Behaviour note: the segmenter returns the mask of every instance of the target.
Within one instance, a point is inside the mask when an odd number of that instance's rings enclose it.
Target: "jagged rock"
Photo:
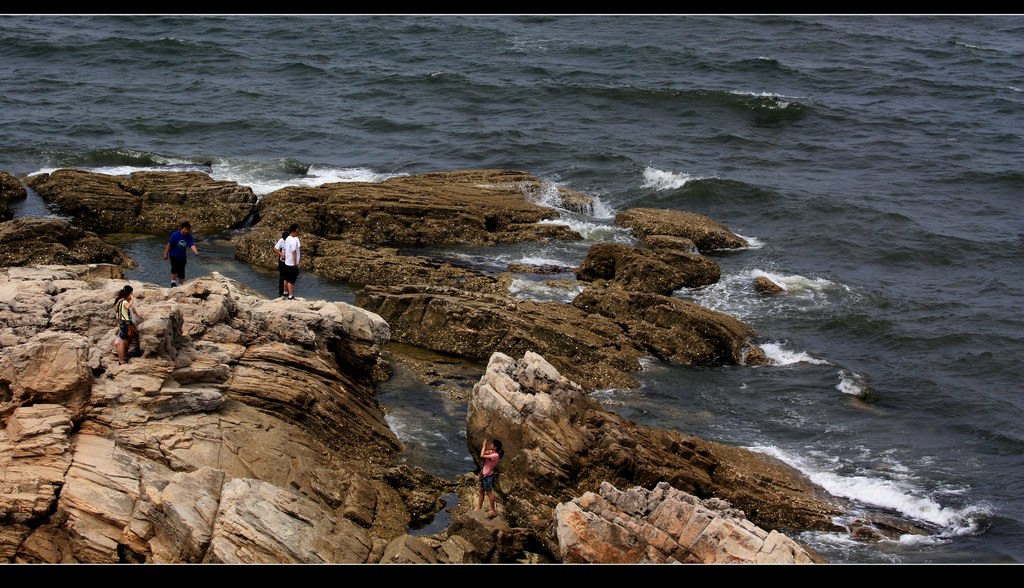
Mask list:
[[[13,218],[13,212],[8,205],[11,200],[21,200],[27,198],[27,190],[15,176],[7,172],[0,171],[0,221],[6,221]]]
[[[576,279],[588,282],[599,280],[611,281],[627,290],[665,295],[669,295],[683,287],[694,288],[716,283],[720,277],[720,269],[717,263],[701,255],[664,247],[655,249],[640,249],[617,243],[597,243],[592,246],[576,272]]]
[[[11,561],[20,546],[38,524],[45,520],[64,482],[72,457],[69,436],[73,424],[68,413],[62,406],[51,404],[36,404],[15,409],[7,422],[6,429],[0,429],[0,487],[0,512],[7,524],[0,525],[0,560]]]
[[[765,365],[773,362],[754,341],[756,334],[752,327],[730,315],[709,309],[692,302],[669,296],[624,290],[605,281],[598,281],[591,284],[573,300],[572,305],[584,311],[609,318],[622,326],[636,345],[658,359],[669,359],[687,365]]]
[[[89,263],[115,264],[127,268],[137,267],[137,263],[118,247],[103,242],[96,233],[83,230],[62,219],[25,217],[0,223],[0,267],[35,265],[73,265]]]
[[[761,293],[773,294],[774,293],[780,293],[785,291],[785,289],[768,278],[764,276],[758,276],[754,281],[754,288],[756,292]]]
[[[704,215],[684,211],[646,208],[632,208],[618,213],[614,221],[616,225],[630,228],[636,236],[642,240],[657,235],[686,238],[693,242],[701,253],[717,249],[731,249],[747,247],[748,243],[721,223]]]
[[[297,222],[303,232],[303,260],[318,273],[339,266],[334,277],[362,284],[392,284],[394,271],[408,268],[389,266],[392,256],[351,246],[423,247],[459,244],[491,245],[544,240],[581,240],[582,236],[564,224],[539,222],[557,219],[559,215],[552,205],[581,211],[592,206],[592,199],[578,192],[546,183],[527,173],[509,170],[462,170],[394,177],[382,182],[346,182],[327,184],[316,187],[287,187],[263,196],[258,205],[258,223],[236,240],[236,255],[240,260],[266,267],[277,267],[272,248],[282,230]],[[404,283],[418,283],[415,278]]]
[[[660,481],[651,491],[637,486],[623,492],[605,481],[597,493],[591,492],[555,506],[555,533],[558,538],[560,558],[563,563],[747,563],[762,564],[827,563],[820,555],[777,531],[766,531],[749,522],[743,514],[719,499],[701,500]]]
[[[389,288],[366,287],[357,293],[356,304],[383,317],[392,328],[392,340],[483,362],[494,352],[517,355],[534,350],[588,390],[609,387],[634,387],[638,384],[632,374],[640,369],[640,359],[651,356],[693,365],[740,364],[758,365],[771,362],[753,341],[754,331],[736,318],[673,297],[627,291],[594,282],[569,305],[553,302],[539,302],[471,292],[452,288],[410,286]]]
[[[197,171],[181,172],[137,171],[124,177],[72,169],[60,169],[52,172],[29,176],[25,182],[46,201],[54,204],[64,213],[73,217],[78,225],[88,230],[100,233],[129,232],[168,232],[177,228],[182,220],[189,219],[196,234],[213,233],[241,227],[255,210],[258,198],[250,188],[234,182],[214,180],[206,173]]]
[[[643,486],[652,489],[659,481],[703,499],[718,497],[744,511],[753,523],[767,530],[806,529],[841,530],[832,519],[843,511],[844,501],[828,494],[797,471],[773,458],[679,433],[641,426],[610,413],[539,355],[528,352],[518,361],[497,352],[491,358],[486,373],[472,393],[467,410],[467,447],[479,446],[483,436],[501,438],[506,453],[500,464],[500,496],[509,522],[537,534],[553,554],[560,553],[550,519],[556,505],[597,489],[605,481],[617,487]]]
[[[645,355],[612,320],[561,303],[532,301],[468,292],[459,289],[422,286],[383,288],[368,286],[356,294],[356,305],[382,316],[389,323],[394,341],[483,362],[495,351],[520,354],[528,350],[536,350],[589,388],[612,386],[634,387],[638,384],[632,373],[640,369],[640,358]]]
[[[115,293],[123,284],[116,271],[92,266],[32,267],[0,269],[0,353],[0,464],[5,472],[0,490],[7,517],[0,526],[0,553],[7,562],[364,562],[381,555],[386,542],[407,532],[412,517],[401,492],[419,512],[431,508],[443,483],[425,472],[407,471],[408,487],[393,487],[382,480],[401,448],[373,397],[372,371],[390,332],[382,318],[344,303],[268,300],[215,273],[172,290],[134,281],[144,355],[118,367],[110,344],[116,329],[112,314]]]

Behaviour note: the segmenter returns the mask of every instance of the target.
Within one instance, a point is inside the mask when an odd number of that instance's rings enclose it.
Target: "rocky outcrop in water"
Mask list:
[[[0,171],[0,222],[10,220],[14,217],[14,213],[8,206],[12,200],[22,200],[27,198],[27,191],[23,184],[13,175],[7,172]]]
[[[641,241],[655,243],[654,239],[668,237],[681,238],[693,243],[699,252],[705,252],[721,249],[732,249],[748,247],[749,243],[728,229],[725,225],[704,215],[685,211],[648,208],[631,208],[618,213],[615,218],[616,225],[630,228]]]
[[[136,267],[137,263],[120,248],[105,242],[95,233],[84,230],[62,219],[48,218],[18,218],[7,222],[0,222],[0,267],[8,267],[32,265],[74,265],[88,263],[108,263],[128,268]]]
[[[778,531],[766,531],[746,520],[742,512],[731,508],[728,503],[716,498],[702,500],[662,482],[650,490],[636,486],[624,492],[603,481],[598,492],[588,492],[573,500],[555,507],[555,528],[562,563],[612,563],[623,564],[654,563],[805,564],[826,562],[818,555]]]
[[[716,283],[720,277],[720,269],[717,263],[705,256],[671,247],[661,246],[654,248],[637,248],[617,243],[595,243],[589,250],[586,257],[575,272],[576,278],[582,281],[608,280],[628,290],[658,294],[667,296],[683,288],[696,288]]]
[[[558,504],[570,501],[588,492],[597,492],[604,481],[620,489],[641,486],[651,489],[660,482],[703,499],[720,498],[743,512],[753,523],[765,529],[791,530],[810,529],[839,531],[832,518],[844,512],[842,501],[821,489],[797,471],[774,458],[680,433],[641,426],[615,415],[590,398],[578,384],[565,377],[540,355],[526,352],[520,360],[495,353],[469,401],[467,412],[467,447],[478,446],[484,437],[502,439],[506,456],[501,460],[500,495],[509,519],[541,536],[554,554],[561,551],[551,525],[551,514]]]
[[[611,387],[631,388],[638,385],[633,373],[639,371],[641,358],[652,357],[676,361],[686,365],[761,365],[771,362],[754,342],[755,331],[734,317],[674,297],[625,291],[602,281],[589,285],[570,305],[554,302],[539,302],[448,288],[413,286],[383,288],[367,286],[357,293],[356,304],[383,317],[391,327],[394,341],[483,362],[495,352],[518,356],[530,350],[543,356],[587,391]]]
[[[251,188],[233,182],[214,180],[205,172],[164,172],[138,171],[124,177],[72,169],[60,169],[52,172],[29,176],[25,181],[42,199],[58,207],[63,213],[73,217],[77,226],[99,233],[134,232],[146,233],[174,231],[182,220],[190,220],[196,234],[213,233],[242,226],[254,211],[258,200]]]
[[[491,245],[527,240],[580,239],[553,212],[539,201],[585,211],[586,196],[545,185],[524,173],[492,170],[429,174],[375,184],[293,188],[268,195],[258,208],[249,194],[197,172],[146,172],[124,177],[60,170],[28,179],[29,186],[76,220],[18,219],[0,225],[12,251],[0,263],[0,335],[0,559],[11,562],[197,562],[264,563],[636,561],[815,561],[780,534],[791,529],[845,530],[831,520],[846,507],[783,463],[754,453],[632,423],[604,410],[585,394],[596,387],[632,387],[641,357],[653,357],[694,365],[767,363],[751,328],[736,319],[665,294],[674,285],[707,281],[718,269],[698,251],[746,245],[708,218],[639,208],[616,220],[633,229],[646,248],[599,248],[580,269],[573,304],[532,302],[508,296],[511,273],[487,275],[445,261],[403,254],[403,248],[460,243]],[[239,239],[239,258],[260,265],[294,212],[305,231],[303,257],[318,274],[366,285],[355,304],[268,299],[217,273],[172,290],[137,282],[142,355],[120,367],[113,352],[113,298],[131,261],[79,225],[105,232],[168,230],[184,216],[212,231],[235,227],[253,212],[257,225]],[[374,398],[375,385],[391,372],[382,350],[395,342],[487,364],[468,395],[467,444],[471,456],[484,433],[507,440],[497,519],[472,510],[477,482],[470,474],[448,481],[400,463],[401,447]],[[850,535],[875,540],[918,531],[908,522],[855,518]],[[448,526],[430,535],[410,532],[444,513]],[[426,358],[425,374],[439,364]]]

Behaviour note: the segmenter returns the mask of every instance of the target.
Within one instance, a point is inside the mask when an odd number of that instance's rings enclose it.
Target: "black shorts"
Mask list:
[[[286,265],[283,271],[284,279],[288,282],[294,284],[296,281],[299,274],[299,269],[295,266],[288,266]]]
[[[180,280],[184,280],[185,276],[185,267],[187,262],[187,258],[183,256],[180,257],[176,256],[170,256],[171,273],[176,274]]]

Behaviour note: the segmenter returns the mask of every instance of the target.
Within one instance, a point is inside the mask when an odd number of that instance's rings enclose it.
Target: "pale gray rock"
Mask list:
[[[268,564],[301,563],[365,563],[370,550],[371,540],[366,530],[345,519],[338,519],[307,497],[268,483],[251,479],[234,479],[224,484],[213,528],[213,535],[203,563]]]
[[[425,541],[417,536],[403,535],[392,540],[388,545],[379,563],[403,564],[408,563],[438,563],[438,557],[433,548]]]
[[[373,397],[372,374],[378,369],[380,347],[390,339],[388,325],[379,316],[343,303],[270,301],[215,273],[172,290],[134,281],[143,355],[118,366],[112,343],[116,328],[112,309],[116,292],[125,282],[118,271],[94,266],[4,268],[0,275],[0,382],[7,393],[0,396],[0,462],[3,466],[0,500],[8,516],[0,527],[0,554],[6,562],[72,563],[245,561],[254,562],[362,562],[381,556],[388,540],[406,533],[411,517],[402,492],[408,494],[418,510],[433,504],[427,497],[435,478],[425,473],[414,477],[424,485],[420,491],[399,490],[379,481],[401,447]],[[251,519],[251,511],[272,517],[270,521]]]
[[[746,520],[742,512],[729,507],[728,503],[717,499],[701,500],[661,482],[652,491],[637,486],[624,491],[602,482],[598,493],[590,492],[555,507],[555,525],[562,563],[703,563],[792,564],[825,563],[822,558],[781,533],[762,529]]]

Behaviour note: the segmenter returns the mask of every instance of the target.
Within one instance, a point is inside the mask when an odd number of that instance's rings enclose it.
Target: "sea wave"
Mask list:
[[[908,467],[901,470],[890,469],[884,478],[881,473],[875,474],[863,472],[851,475],[840,474],[813,464],[809,460],[776,447],[763,445],[747,447],[752,451],[769,455],[779,459],[805,474],[815,483],[834,495],[852,500],[859,504],[901,513],[908,518],[935,528],[932,539],[942,539],[952,536],[976,533],[980,524],[979,519],[988,514],[988,509],[982,505],[968,505],[960,507],[942,505],[935,496],[931,496],[916,484],[914,474]],[[926,539],[921,537],[904,537],[909,541],[920,541]]]

